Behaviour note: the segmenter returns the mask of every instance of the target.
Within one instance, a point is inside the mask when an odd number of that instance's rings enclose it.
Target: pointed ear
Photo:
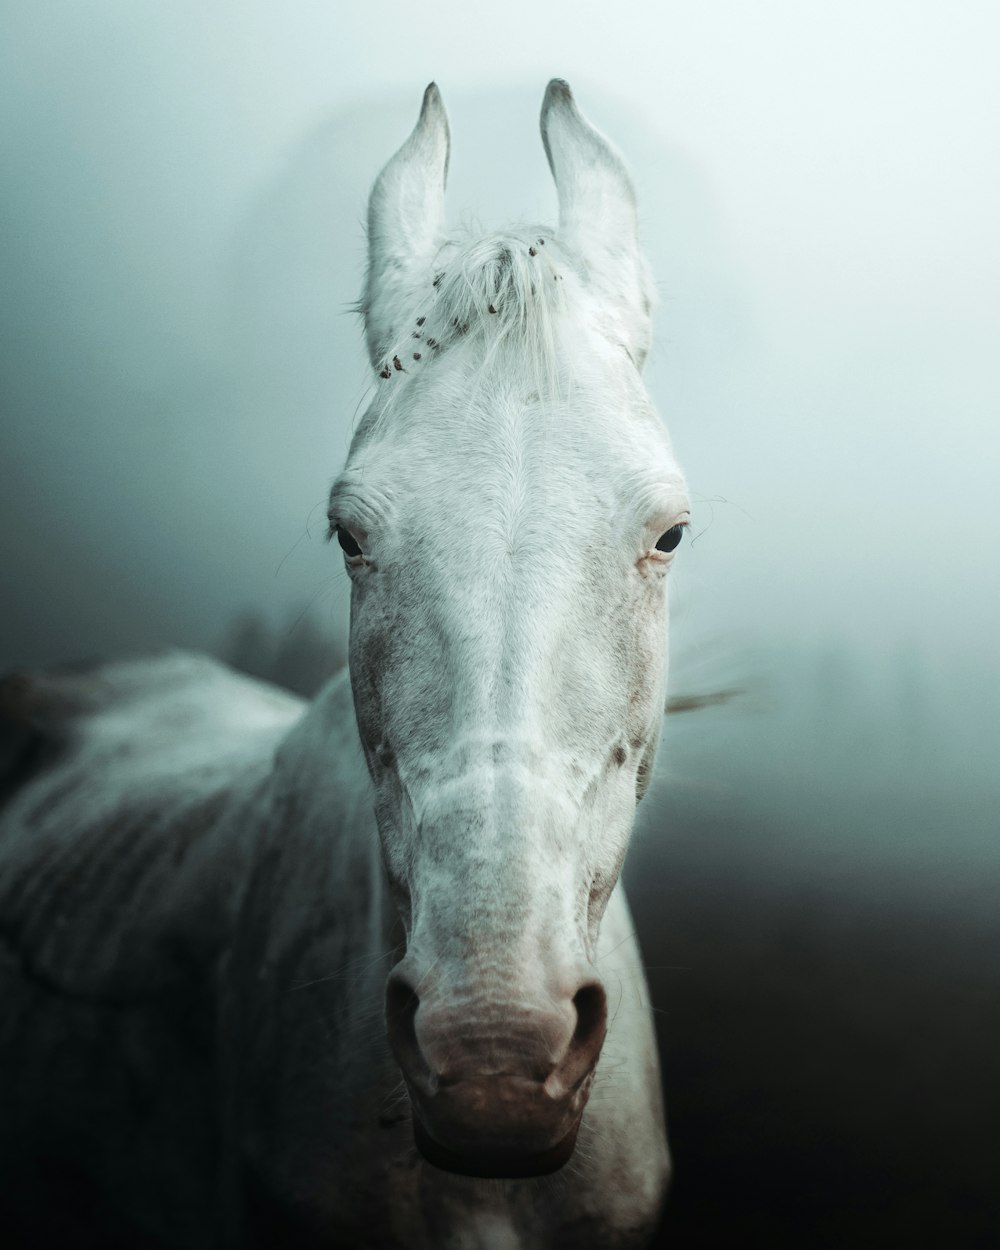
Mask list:
[[[371,363],[378,367],[398,336],[403,308],[412,289],[426,278],[428,285],[432,280],[432,262],[442,240],[444,224],[444,193],[450,149],[449,127],[437,84],[431,83],[425,91],[420,117],[409,137],[378,175],[368,203],[368,266],[362,308]]]
[[[636,366],[641,368],[649,351],[653,286],[639,248],[636,199],[631,177],[618,150],[584,119],[577,108],[568,83],[554,78],[548,85],[541,112],[541,130],[545,150],[558,192],[561,241],[581,259],[588,285],[598,293],[619,323],[618,332]]]

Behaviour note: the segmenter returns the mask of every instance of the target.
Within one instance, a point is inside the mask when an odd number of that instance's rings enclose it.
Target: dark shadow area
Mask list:
[[[1000,1072],[996,1040],[1000,1033],[1000,915],[997,911],[996,782],[961,741],[951,744],[925,691],[925,723],[913,728],[900,756],[893,707],[884,709],[882,749],[877,735],[861,752],[849,727],[864,724],[865,700],[842,708],[820,751],[809,728],[823,702],[807,715],[707,712],[699,721],[713,784],[665,784],[645,817],[625,873],[655,1006],[675,1174],[658,1245],[680,1250],[735,1246],[795,1250],[807,1247],[985,1250],[996,1245],[1000,1221]],[[665,757],[689,723],[668,720]],[[925,739],[939,743],[929,758]]]
[[[1000,1224],[996,1038],[1000,1033],[1000,997],[995,959],[1000,925],[949,923],[899,911],[833,913],[833,904],[805,890],[799,898],[777,897],[758,881],[736,890],[728,881],[708,892],[695,864],[680,862],[660,889],[645,885],[641,874],[631,874],[631,890],[658,1018],[675,1177],[661,1244],[680,1249],[712,1246],[823,1247],[992,1247]],[[720,816],[692,809],[679,812],[691,832],[710,840],[718,835]],[[730,818],[728,833],[753,838],[754,829]]]

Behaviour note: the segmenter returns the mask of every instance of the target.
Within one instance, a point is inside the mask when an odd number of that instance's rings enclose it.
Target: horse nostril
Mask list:
[[[572,999],[576,1014],[576,1025],[567,1050],[546,1081],[546,1088],[553,1098],[567,1098],[592,1073],[597,1063],[605,1037],[607,1024],[607,1002],[603,987],[598,981],[582,985]]]
[[[394,1018],[397,1022],[408,1021],[408,1026],[412,1031],[413,1023],[413,1018],[419,1005],[419,997],[409,984],[405,982],[402,978],[390,977],[386,991],[386,1011],[387,1019]]]
[[[403,977],[391,974],[387,983],[385,1007],[387,1033],[395,1058],[404,1072],[414,1074],[426,1072],[427,1067],[416,1036],[415,1017],[420,1004],[419,997],[412,987]]]
[[[607,1004],[605,992],[599,983],[585,985],[575,994],[573,1001],[577,1016],[577,1022],[571,1045],[572,1050],[593,1055],[596,1061],[596,1055],[603,1043],[607,1021]]]

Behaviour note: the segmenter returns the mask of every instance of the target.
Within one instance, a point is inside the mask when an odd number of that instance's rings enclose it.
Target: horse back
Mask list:
[[[301,702],[200,657],[172,653],[152,659],[9,678],[0,687],[0,988],[5,1006],[0,1023],[0,1169],[21,1179],[0,1200],[3,1226],[34,1229],[24,1245],[60,1243],[59,1207],[46,1196],[72,1194],[76,1220],[62,1244],[77,1243],[79,1212],[93,1209],[99,1244],[146,1244],[127,1219],[120,1234],[95,1218],[112,1209],[106,1189],[112,1184],[134,1197],[137,1226],[173,1231],[176,1244],[201,1245],[211,1204],[215,1156],[213,980],[252,853],[257,817],[276,745],[301,712]]]

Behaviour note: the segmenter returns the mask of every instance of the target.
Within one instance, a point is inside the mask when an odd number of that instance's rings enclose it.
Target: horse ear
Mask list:
[[[637,209],[634,187],[625,162],[615,146],[586,121],[577,108],[569,84],[554,78],[548,85],[541,112],[541,134],[558,194],[561,241],[581,259],[588,284],[603,297],[606,307],[618,317],[620,337],[637,366],[641,369],[650,348],[650,315],[653,299],[652,283],[639,246]]]
[[[444,194],[450,150],[449,128],[441,96],[435,82],[426,88],[418,122],[409,137],[378,175],[370,195],[368,211],[368,265],[362,306],[369,352],[373,365],[380,366],[398,334],[400,313],[412,297],[411,290],[425,279],[430,282],[433,259],[442,241],[444,225]]]

